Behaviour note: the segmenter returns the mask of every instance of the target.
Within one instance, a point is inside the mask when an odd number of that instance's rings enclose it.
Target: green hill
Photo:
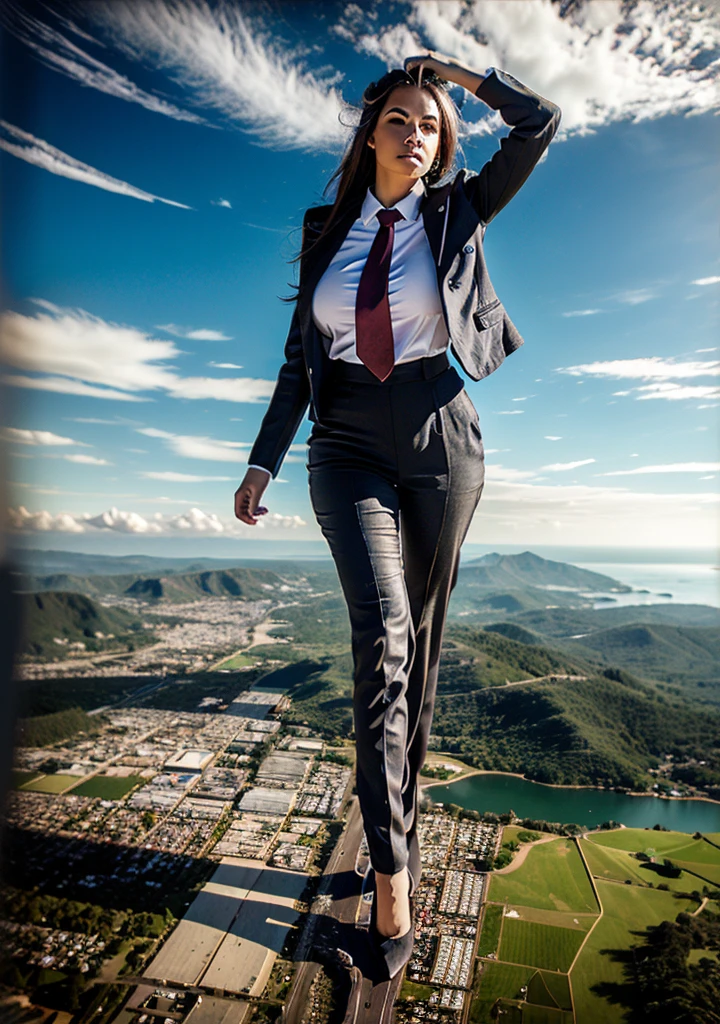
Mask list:
[[[432,745],[480,768],[521,773],[537,781],[567,784],[619,786],[646,791],[655,780],[646,772],[670,752],[678,761],[693,758],[715,763],[720,755],[720,716],[668,701],[653,688],[625,671],[608,668],[605,673],[582,657],[566,655],[556,649],[471,627],[448,626],[439,676]],[[292,692],[291,722],[310,725],[329,736],[348,736],[352,730],[352,661],[349,653],[317,659],[316,666]],[[529,679],[538,680],[518,685],[506,685]],[[588,678],[563,679],[564,674]]]
[[[631,592],[632,588],[608,576],[583,569],[568,563],[544,559],[529,551],[518,554],[506,555],[491,553],[463,564],[463,571],[479,585],[500,588],[522,585],[550,589],[603,592],[613,590],[619,593]]]
[[[681,760],[689,758],[716,760],[720,754],[720,717],[673,704],[657,696],[652,690],[623,672],[620,681],[597,674],[583,680],[540,681],[516,687],[497,687],[469,693],[438,697],[434,721],[434,746],[481,768],[522,773],[537,781],[565,784],[621,786],[645,791],[653,779],[646,773],[668,752]]]
[[[70,653],[69,644],[77,642],[85,643],[87,648],[95,650],[114,647],[131,637],[136,638],[143,630],[142,620],[124,609],[116,608],[104,608],[83,594],[68,592],[45,592],[20,595],[23,639],[20,648],[21,652],[34,658],[56,658],[63,653]],[[67,642],[57,644],[56,639]],[[97,633],[102,633],[103,637],[97,637]]]

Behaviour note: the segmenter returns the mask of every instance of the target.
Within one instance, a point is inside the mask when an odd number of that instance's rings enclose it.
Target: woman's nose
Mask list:
[[[413,126],[412,129],[406,139],[406,142],[412,139],[413,140],[422,143],[422,136],[419,125],[417,126]]]

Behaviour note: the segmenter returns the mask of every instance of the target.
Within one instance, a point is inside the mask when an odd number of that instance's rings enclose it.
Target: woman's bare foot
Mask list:
[[[411,926],[411,920],[409,900],[409,876],[406,868],[394,875],[386,875],[375,872],[376,892],[375,890],[376,908],[376,924],[377,930],[384,938],[398,938],[408,932]]]

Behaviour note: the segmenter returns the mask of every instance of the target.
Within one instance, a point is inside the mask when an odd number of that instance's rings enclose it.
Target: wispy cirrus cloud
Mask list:
[[[121,180],[115,178],[73,157],[47,142],[32,135],[3,120],[0,120],[0,148],[18,158],[55,174],[119,194],[147,202],[158,202],[188,210],[193,207],[148,192]]]
[[[47,431],[10,427],[5,427],[2,431],[2,436],[5,441],[28,445],[53,446],[65,446],[70,445],[88,447],[92,446],[83,442]]]
[[[572,461],[563,463],[555,463],[542,466],[540,470],[545,471],[556,472],[567,471],[586,465],[593,463],[596,461],[593,457],[588,459]]]
[[[720,471],[720,462],[686,462],[679,463],[639,466],[633,469],[612,471],[593,475],[598,476],[620,476],[665,473],[706,473]]]
[[[251,442],[223,440],[200,435],[183,435],[153,427],[137,428],[137,432],[145,436],[160,439],[171,452],[182,457],[208,461],[220,461],[238,463],[246,463],[247,451],[251,446]],[[306,444],[291,444],[285,462],[299,462],[304,456],[289,454],[295,452],[306,452]]]
[[[146,471],[139,474],[141,477],[169,482],[183,483],[206,482],[223,482],[232,480],[234,477],[224,476],[206,476],[169,471]]]
[[[109,322],[80,309],[63,309],[42,299],[32,299],[43,311],[32,317],[7,310],[0,318],[0,357],[9,367],[42,373],[42,377],[28,377],[21,374],[6,374],[3,379],[10,385],[100,398],[133,401],[148,400],[137,393],[147,391],[160,391],[174,398],[223,400],[233,402],[261,402],[271,396],[275,381],[238,377],[182,377],[164,363],[184,354],[173,341],[153,338],[139,328]]]
[[[125,76],[93,56],[68,36],[75,35],[85,43],[108,51],[103,43],[59,11],[48,9],[48,13],[62,26],[63,32],[35,16],[14,0],[4,0],[0,23],[22,41],[47,66],[88,87],[126,101],[136,103],[151,111],[182,121],[205,123],[202,117],[181,109],[164,99],[142,89]],[[88,11],[79,10],[81,19]]]
[[[233,340],[232,336],[225,335],[223,332],[208,328],[199,328],[195,329],[187,328],[183,328],[174,324],[157,324],[156,328],[172,335],[190,340],[209,341],[228,341]]]
[[[582,376],[586,375],[619,379],[646,379],[694,378],[704,376],[720,376],[720,360],[697,361],[693,360],[678,361],[668,358],[654,356],[600,361],[554,368],[559,372],[575,376]]]
[[[344,105],[337,86],[344,76],[340,70],[311,71],[306,60],[312,51],[301,45],[285,46],[279,38],[277,22],[263,20],[263,9],[220,0],[212,6],[203,0],[155,0],[139,3],[129,0],[96,0],[91,4],[75,4],[74,9],[87,18],[106,43],[146,67],[161,68],[184,93],[192,97],[193,106],[218,113],[230,125],[248,132],[269,149],[341,150],[347,132],[338,119]]]

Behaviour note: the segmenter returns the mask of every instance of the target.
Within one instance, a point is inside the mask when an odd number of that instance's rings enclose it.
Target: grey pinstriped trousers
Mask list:
[[[408,864],[408,837],[416,826],[417,780],[425,759],[434,706],[442,638],[450,595],[456,583],[460,550],[484,486],[484,451],[478,416],[458,373],[444,354],[397,364],[383,383],[362,365],[333,359],[326,391],[323,423],[315,422],[309,439],[308,463],[310,496],[314,514],[333,556],[350,616],[354,673],[353,707],[357,757],[357,791],[373,868],[383,874],[396,874]]]

